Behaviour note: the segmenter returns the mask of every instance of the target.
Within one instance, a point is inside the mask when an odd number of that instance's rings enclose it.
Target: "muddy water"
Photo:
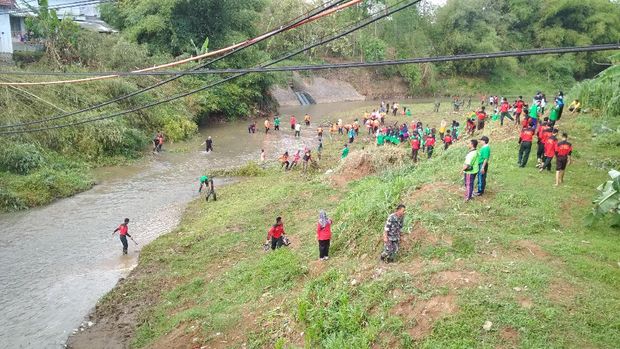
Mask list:
[[[275,158],[284,147],[290,151],[306,145],[315,148],[314,130],[304,130],[300,140],[293,139],[287,117],[283,117],[281,133],[247,135],[247,122],[207,126],[201,130],[201,135],[193,141],[175,145],[166,144],[164,153],[149,156],[135,165],[97,169],[96,174],[98,184],[91,190],[46,206],[21,212],[0,215],[0,343],[0,347],[13,348],[59,348],[101,296],[111,289],[120,277],[125,276],[136,264],[140,248],[160,235],[173,229],[178,223],[185,205],[197,195],[198,179],[203,169],[213,169],[237,165],[249,160],[258,160],[261,147],[266,150],[268,158]],[[377,102],[354,102],[281,108],[281,114],[328,116],[335,111],[341,112],[364,106],[375,106]],[[110,233],[126,217],[130,217],[130,233],[140,245],[135,245],[130,241],[129,255],[123,257],[118,237],[113,238]],[[213,137],[215,152],[206,154],[201,144],[208,134]],[[230,179],[215,179],[216,189]]]

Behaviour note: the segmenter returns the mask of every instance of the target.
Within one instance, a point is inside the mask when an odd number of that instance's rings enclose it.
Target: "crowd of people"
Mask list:
[[[551,171],[554,157],[556,166],[555,186],[562,185],[566,168],[571,162],[572,146],[568,139],[568,134],[559,130],[557,124],[562,116],[564,106],[563,93],[559,92],[554,99],[553,105],[549,108],[546,96],[538,91],[529,105],[521,95],[510,104],[507,97],[481,96],[480,105],[467,116],[463,127],[457,120],[441,120],[437,128],[418,120],[391,124],[386,121],[390,114],[412,117],[412,109],[400,106],[398,102],[389,103],[381,102],[378,108],[364,113],[361,119],[355,118],[352,123],[345,123],[342,119],[315,127],[318,143],[317,152],[319,161],[323,147],[324,126],[329,129],[329,138],[344,137],[346,141],[341,151],[341,159],[346,159],[350,150],[349,146],[360,136],[360,127],[364,127],[376,146],[396,146],[407,142],[411,149],[411,158],[414,163],[419,162],[421,153],[425,153],[428,160],[432,157],[437,141],[442,141],[444,151],[461,139],[466,138],[468,150],[461,170],[464,184],[464,198],[466,202],[485,193],[488,173],[491,161],[490,139],[485,134],[476,139],[476,133],[482,133],[488,121],[497,121],[502,128],[507,120],[519,130],[517,164],[521,169],[527,166],[534,141],[536,141],[536,167],[540,172]],[[400,204],[387,219],[383,234],[384,248],[380,259],[388,263],[394,260],[398,250],[406,207]],[[287,150],[278,159],[283,170],[292,170],[301,164],[302,171],[306,172],[313,160],[312,150],[305,145],[291,156]],[[319,246],[319,259],[328,260],[332,221],[324,211],[320,211],[317,226],[317,239]],[[275,249],[288,244],[282,218],[278,217],[275,224],[269,229],[266,246]],[[307,113],[300,122],[291,114],[289,122],[295,138],[301,137],[302,124],[310,128],[312,117]],[[207,189],[206,200],[217,199],[212,179],[204,174],[200,179],[199,193]],[[269,118],[264,120],[265,134],[271,130],[280,131],[281,117],[276,115],[271,122]],[[164,135],[159,131],[153,139],[154,152],[160,151]],[[125,254],[127,243],[127,222],[114,231],[120,231]],[[569,112],[578,113],[581,109],[580,101],[574,100],[569,107]],[[213,140],[209,136],[204,143],[207,152],[213,151]],[[454,97],[454,104],[457,111],[465,102],[459,97]],[[252,122],[247,129],[249,133],[256,133],[256,122]],[[265,150],[261,148],[260,161],[265,162]],[[436,100],[433,111],[438,112],[441,104]],[[487,114],[487,107],[492,110],[492,115]],[[471,96],[466,105],[471,106]]]

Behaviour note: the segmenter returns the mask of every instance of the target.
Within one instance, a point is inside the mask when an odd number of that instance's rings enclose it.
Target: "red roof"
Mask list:
[[[0,6],[11,7],[11,8],[15,7],[14,2],[14,0],[0,0]]]

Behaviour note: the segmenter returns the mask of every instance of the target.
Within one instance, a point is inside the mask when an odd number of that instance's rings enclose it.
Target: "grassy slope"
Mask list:
[[[565,118],[559,127],[570,132],[576,149],[574,164],[569,168],[564,187],[553,188],[553,174],[539,173],[531,166],[523,170],[515,167],[517,148],[514,136],[502,142],[495,141],[505,131],[491,131],[493,158],[486,197],[465,205],[462,201],[460,167],[465,151],[462,142],[421,165],[394,169],[350,183],[346,188],[334,187],[322,176],[267,170],[264,176],[249,178],[219,191],[220,201],[206,205],[201,200],[191,204],[181,226],[143,249],[138,269],[98,304],[98,320],[114,318],[120,309],[138,305],[135,314],[138,325],[131,341],[135,347],[197,346],[218,347],[287,347],[301,346],[335,348],[392,347],[455,348],[536,347],[611,348],[620,341],[620,282],[618,234],[602,222],[589,229],[583,226],[581,219],[588,211],[595,186],[604,180],[607,174],[588,165],[592,157],[616,159],[620,154],[617,148],[600,148],[590,140],[590,119]],[[408,205],[407,234],[398,263],[386,266],[376,260],[381,248],[379,237],[386,216],[398,201]],[[330,261],[316,262],[315,220],[319,209],[330,211],[336,223]],[[260,246],[270,223],[276,215],[282,215],[294,246],[265,254]],[[327,143],[323,168],[336,161],[340,142]],[[481,329],[485,320],[493,323],[490,332]],[[430,106],[424,105],[422,119],[428,119]]]

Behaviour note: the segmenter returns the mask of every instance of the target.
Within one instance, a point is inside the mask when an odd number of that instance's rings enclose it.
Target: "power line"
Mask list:
[[[4,11],[0,11],[0,14],[10,14],[31,13],[35,13],[41,9],[55,10],[60,9],[93,5],[101,4],[106,3],[116,2],[118,0],[83,0],[81,1],[77,1],[72,3],[68,3],[60,4],[53,6],[43,7],[36,5],[31,5],[26,2],[22,2],[28,7],[26,8],[19,8],[11,10]]]
[[[312,65],[281,66],[279,67],[262,67],[235,69],[200,69],[182,73],[186,75],[211,75],[245,73],[262,73],[319,70],[333,69],[374,67],[409,64],[436,63],[455,61],[517,57],[531,56],[536,55],[559,54],[615,50],[620,50],[620,44],[599,44],[601,45],[577,46],[553,48],[544,48],[524,50],[503,51],[490,53],[476,53],[466,54],[392,60],[388,60],[369,62],[354,62]],[[180,71],[133,72],[34,72],[12,71],[0,71],[0,75],[58,76],[97,76],[111,74],[129,77],[134,76],[145,76],[178,75]]]
[[[184,76],[184,72],[179,72],[178,75],[168,78],[152,85],[109,100],[92,106],[75,111],[37,120],[15,124],[4,125],[0,125],[0,129],[28,126],[61,119],[80,114],[101,108],[149,91],[178,79]],[[188,71],[199,69],[213,64],[229,56],[239,52],[264,40],[287,30],[299,24],[316,15],[335,7],[347,0],[338,0],[331,3],[326,3],[318,6],[288,22],[274,31],[271,31],[269,36],[264,36],[260,39],[249,43],[210,61],[189,69]]]
[[[155,66],[145,68],[133,71],[134,72],[141,72],[152,71],[179,65],[228,52],[256,41],[261,41],[263,37],[270,37],[277,29],[255,38],[246,40],[217,50],[204,53],[192,57]],[[67,84],[83,83],[111,79],[120,77],[117,75],[103,75],[101,76],[70,80],[64,80],[41,82],[6,82],[0,83],[3,86],[9,85],[14,86],[41,86]],[[288,30],[302,25],[316,20],[340,10],[362,2],[362,0],[348,0],[348,2],[339,6],[336,6],[330,9],[306,19],[286,29]]]
[[[154,102],[138,107],[113,113],[108,115],[78,121],[69,123],[34,129],[29,129],[0,132],[0,135],[9,135],[44,131],[69,127],[85,124],[112,118],[149,108],[176,100],[211,88],[250,73],[240,73],[214,83]],[[369,25],[381,19],[419,3],[422,0],[414,0],[414,1],[398,6],[397,5],[407,1],[401,1],[394,5],[382,10],[383,13],[377,16],[368,16],[366,21],[355,26],[345,31],[295,51],[262,66],[267,67],[273,65],[290,58],[298,54],[309,50],[313,48],[333,41]]]

